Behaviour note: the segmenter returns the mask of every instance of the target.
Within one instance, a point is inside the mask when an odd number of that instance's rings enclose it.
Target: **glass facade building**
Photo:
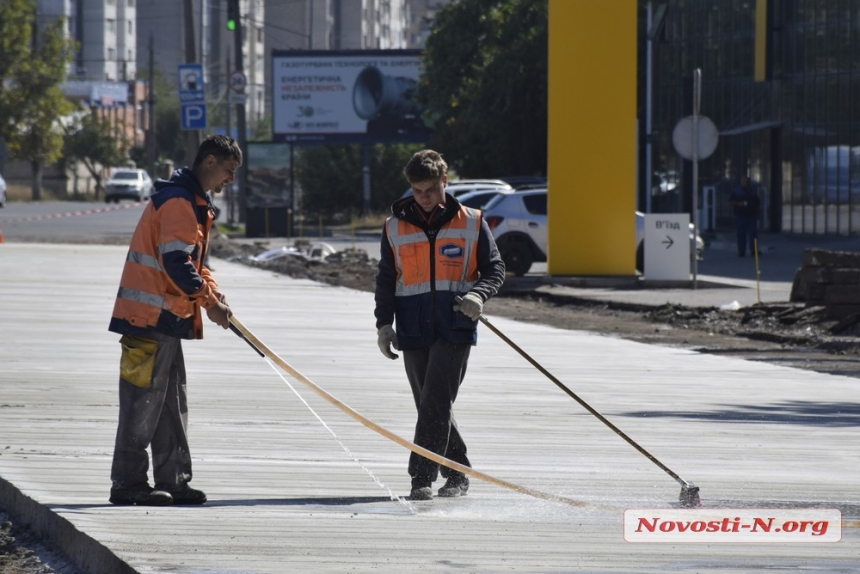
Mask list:
[[[762,228],[772,232],[860,235],[860,0],[669,0],[665,2],[640,2],[642,19],[652,25],[642,25],[642,69],[650,69],[651,99],[640,106],[641,114],[651,114],[651,134],[643,133],[641,150],[648,149],[654,181],[640,193],[640,208],[655,212],[692,212],[692,164],[676,153],[671,135],[679,120],[693,112],[693,70],[701,69],[700,114],[711,119],[719,131],[719,143],[714,154],[698,163],[698,188],[699,226],[704,229],[724,229],[732,226],[732,212],[727,196],[741,175],[749,175],[759,186],[763,203]],[[757,76],[756,36],[761,45]]]

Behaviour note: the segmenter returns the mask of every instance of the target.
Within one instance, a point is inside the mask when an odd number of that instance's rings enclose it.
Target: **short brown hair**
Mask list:
[[[236,141],[231,137],[223,135],[209,135],[201,144],[199,148],[192,168],[198,167],[205,159],[208,155],[213,155],[219,162],[229,158],[236,159],[241,166],[243,159],[243,155],[241,149]]]
[[[448,165],[439,153],[433,150],[427,149],[415,153],[411,158],[403,170],[403,174],[410,183],[415,182],[420,182],[438,179],[447,174]]]

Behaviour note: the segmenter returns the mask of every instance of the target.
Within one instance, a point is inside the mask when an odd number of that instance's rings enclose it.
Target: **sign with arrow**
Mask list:
[[[644,214],[644,274],[646,280],[677,280],[686,281],[690,280],[690,258],[691,248],[690,239],[691,235],[689,214],[683,213],[674,213],[670,214]]]

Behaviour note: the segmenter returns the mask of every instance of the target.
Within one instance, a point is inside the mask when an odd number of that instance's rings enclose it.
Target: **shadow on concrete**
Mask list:
[[[394,501],[389,497],[379,496],[377,497],[301,498],[273,498],[216,500],[210,499],[200,508],[219,507],[273,506],[323,506],[330,507],[385,503]],[[63,510],[68,511],[84,510],[102,508],[128,508],[128,506],[116,506],[106,502],[103,504],[45,505],[45,507],[55,511]],[[186,505],[177,505],[175,508],[193,508],[195,506]],[[174,508],[173,505],[163,507],[150,507],[156,509],[160,508],[169,509]]]
[[[841,402],[837,403],[817,403],[805,401],[790,401],[767,406],[752,405],[742,406],[733,405],[728,409],[706,412],[662,411],[636,411],[624,413],[625,416],[641,418],[655,418],[668,417],[732,423],[771,423],[837,427],[860,427],[860,403]]]

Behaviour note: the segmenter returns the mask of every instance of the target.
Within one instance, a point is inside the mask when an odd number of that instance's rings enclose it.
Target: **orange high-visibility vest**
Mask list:
[[[453,311],[454,297],[468,292],[479,278],[477,256],[478,241],[481,229],[481,215],[479,211],[462,206],[456,216],[437,232],[435,239],[430,240],[421,228],[404,220],[392,217],[386,221],[387,237],[393,253],[397,274],[395,288],[395,310],[398,339],[407,348],[429,344],[437,334],[453,342],[474,342],[474,334],[471,320],[465,327],[455,325],[462,323],[465,317],[457,317]]]
[[[200,308],[211,308],[217,304],[217,284],[204,264],[210,230],[214,219],[210,204],[206,199],[180,187],[172,187],[156,193],[143,213],[132,238],[123,271],[109,330],[123,334],[139,335],[150,329],[182,338],[202,339],[202,318]],[[172,278],[165,267],[165,255],[182,263],[182,275],[186,283],[183,287]]]

